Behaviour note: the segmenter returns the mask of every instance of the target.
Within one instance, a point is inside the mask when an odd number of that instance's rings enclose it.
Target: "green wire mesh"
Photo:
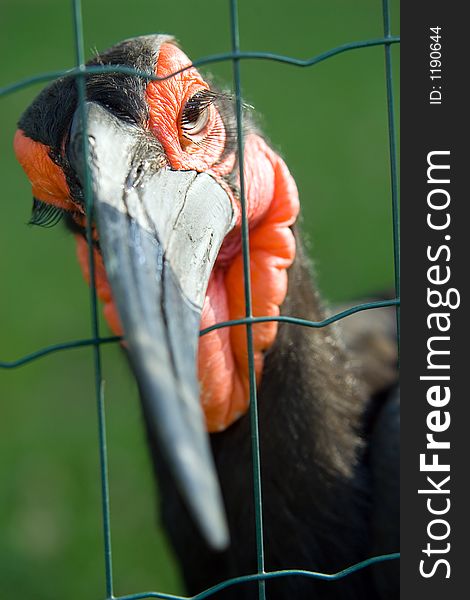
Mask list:
[[[400,40],[391,34],[389,0],[382,0],[384,37],[344,44],[306,60],[267,52],[248,52],[239,50],[238,0],[229,0],[232,52],[204,57],[193,62],[194,67],[225,61],[232,61],[236,107],[240,185],[240,197],[242,212],[242,245],[246,318],[222,322],[201,331],[200,336],[222,327],[246,326],[250,389],[250,417],[251,423],[257,563],[257,573],[226,580],[192,597],[192,600],[202,600],[228,587],[247,582],[258,582],[258,598],[265,600],[265,580],[289,576],[299,576],[330,581],[336,581],[373,564],[399,558],[399,553],[376,556],[347,567],[336,573],[331,574],[295,569],[265,572],[264,557],[263,514],[258,422],[252,329],[254,324],[269,321],[276,321],[302,326],[317,328],[324,327],[358,312],[391,306],[396,307],[398,342],[400,341],[400,324],[399,320],[400,270],[398,185],[398,174],[391,46]],[[276,61],[300,67],[309,67],[344,52],[383,44],[385,51],[385,63],[389,141],[394,257],[395,299],[360,304],[317,322],[289,316],[269,317],[254,317],[252,311],[249,240],[249,229],[245,206],[245,192],[243,171],[242,94],[240,61],[250,59]],[[91,326],[93,337],[47,346],[13,361],[0,361],[0,368],[9,369],[16,368],[55,352],[92,345],[93,351],[96,402],[98,413],[99,450],[101,477],[102,516],[103,522],[106,600],[138,600],[148,598],[158,598],[172,600],[191,600],[187,597],[155,592],[144,592],[121,596],[114,596],[112,557],[104,392],[100,348],[102,344],[115,343],[121,340],[119,336],[100,337],[92,239],[93,203],[90,174],[86,167],[84,191],[88,217],[86,232],[89,250]],[[83,151],[87,156],[88,139],[86,132],[85,97],[85,78],[88,73],[107,72],[129,73],[147,79],[160,79],[126,67],[85,67],[81,0],[72,0],[76,59],[77,65],[74,69],[39,74],[0,88],[0,98],[34,84],[72,75],[76,78],[79,105],[84,126]],[[165,78],[173,77],[177,72]]]

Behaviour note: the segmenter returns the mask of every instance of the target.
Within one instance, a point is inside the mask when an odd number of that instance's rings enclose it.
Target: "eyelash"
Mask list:
[[[206,109],[215,102],[219,95],[209,90],[202,90],[195,93],[186,103],[181,116],[181,124],[182,128],[187,124],[192,122],[201,116]]]
[[[211,90],[204,89],[197,92],[187,101],[181,114],[179,125],[181,132],[181,136],[187,140],[193,142],[197,145],[206,144],[206,140],[209,141],[210,135],[204,136],[197,141],[193,138],[201,134],[209,121],[209,115],[208,111],[205,123],[204,121],[197,132],[193,130],[197,128],[197,120],[209,109],[212,104],[217,103],[233,102],[233,95],[223,92],[215,92]],[[189,126],[196,121],[196,126]]]
[[[65,211],[62,209],[53,205],[43,202],[33,197],[33,204],[31,216],[28,224],[48,228],[54,227],[56,225],[61,221]]]

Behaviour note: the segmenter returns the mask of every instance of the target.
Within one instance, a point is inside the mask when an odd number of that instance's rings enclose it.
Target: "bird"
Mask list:
[[[159,516],[176,554],[188,594],[196,594],[224,580],[257,572],[257,556],[250,421],[250,385],[246,325],[206,330],[219,323],[245,317],[239,151],[234,96],[217,88],[197,70],[172,36],[154,34],[125,40],[96,55],[87,63],[84,103],[79,104],[76,77],[67,74],[48,85],[21,115],[14,141],[14,151],[32,185],[33,203],[31,223],[48,227],[63,220],[76,239],[78,260],[86,280],[90,282],[89,253],[93,254],[95,283],[109,327],[124,339],[122,345],[139,388],[145,430],[158,489]],[[332,310],[321,297],[298,223],[300,207],[296,183],[283,159],[264,138],[250,111],[243,111],[243,176],[249,239],[253,316],[272,316],[273,320],[252,324],[253,358],[258,406],[265,570],[301,569],[331,574],[372,556],[396,552],[399,544],[399,401],[395,320],[390,309],[360,313],[325,328],[312,329],[274,320],[285,314],[319,322]],[[399,573],[397,560],[365,568],[334,582],[292,575],[266,581],[266,597],[272,600],[297,599],[390,599],[399,597]],[[258,583],[246,582],[221,589],[213,598],[258,598]],[[86,201],[87,171],[93,198],[93,213]],[[89,249],[86,230],[92,231]]]

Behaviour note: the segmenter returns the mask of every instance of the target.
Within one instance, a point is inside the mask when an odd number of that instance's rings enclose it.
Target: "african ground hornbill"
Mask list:
[[[255,539],[248,404],[249,400],[245,327],[222,328],[198,338],[199,328],[245,316],[240,228],[241,218],[234,105],[229,96],[211,88],[194,67],[158,82],[120,73],[95,73],[87,76],[86,122],[96,219],[93,228],[97,288],[109,324],[116,333],[125,333],[125,348],[139,386],[148,437],[159,485],[162,519],[180,562],[189,593],[195,593],[223,579],[256,571]],[[398,550],[398,397],[396,382],[393,319],[385,310],[355,316],[337,326],[316,330],[272,322],[256,324],[253,329],[259,407],[266,569],[293,568],[333,572],[374,555]],[[284,162],[265,142],[253,124],[246,118],[244,163],[250,242],[254,315],[289,314],[320,321],[324,315],[295,226],[299,207],[296,186]],[[33,186],[33,223],[49,225],[63,217],[76,238],[80,264],[88,279],[82,115],[77,106],[76,81],[66,77],[49,85],[21,116],[14,149]],[[397,561],[371,567],[334,583],[294,576],[267,582],[268,599],[344,598],[367,599],[398,597]],[[123,65],[165,78],[190,63],[170,36],[153,35],[127,40],[96,56],[89,65]],[[256,598],[257,583],[225,589],[216,598]]]

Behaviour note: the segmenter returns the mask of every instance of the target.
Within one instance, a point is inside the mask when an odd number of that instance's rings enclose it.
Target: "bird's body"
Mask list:
[[[77,109],[75,85],[69,78],[56,83],[40,95],[21,120],[15,151],[33,184],[35,207],[61,210],[77,239],[81,265],[87,276],[86,209],[83,197],[83,119],[86,115],[91,169],[98,223],[93,229],[98,291],[111,327],[126,336],[126,349],[141,391],[143,412],[160,494],[161,516],[180,563],[189,593],[196,593],[220,581],[257,571],[246,342],[243,327],[222,328],[198,339],[198,328],[244,315],[238,164],[234,108],[225,95],[210,88],[168,36],[149,36],[126,41],[96,58],[94,64],[128,66],[165,78],[153,83],[128,74],[97,73],[88,78],[86,110]],[[373,556],[398,550],[398,427],[393,327],[384,326],[378,312],[352,328],[344,324],[315,329],[271,322],[253,326],[258,395],[265,562],[266,570],[293,569],[334,572]],[[295,225],[298,208],[297,188],[284,163],[247,120],[245,124],[245,177],[250,237],[252,283],[255,315],[277,316],[279,312],[316,321],[325,317]],[[398,566],[391,563],[362,570],[334,583],[293,575],[266,583],[269,600],[293,598],[390,599],[398,597]],[[219,598],[257,598],[255,582],[220,591]],[[199,399],[210,436],[211,453],[205,436]],[[225,507],[230,544],[222,512],[218,480]],[[196,350],[199,343],[199,387],[196,376]]]
[[[386,309],[368,317],[367,333],[352,332],[349,343],[358,344],[353,355],[345,346],[341,324],[319,329],[305,328],[290,324],[281,324],[275,343],[266,356],[262,381],[258,394],[265,562],[266,570],[301,569],[332,574],[369,557],[395,552],[399,546],[398,483],[398,414],[389,415],[382,424],[384,413],[396,410],[396,350],[394,336],[394,314]],[[250,419],[248,413],[224,432],[211,435],[211,442],[228,517],[232,543],[225,553],[214,552],[205,544],[187,511],[169,473],[153,436],[148,438],[158,479],[161,519],[175,550],[189,592],[193,594],[227,579],[257,572]],[[394,599],[399,597],[398,563],[382,563],[337,581],[322,581],[300,576],[293,576],[267,582],[267,596],[270,600],[307,599]],[[289,291],[281,313],[319,321],[326,315],[312,284],[309,262],[298,245],[297,256],[289,274]],[[253,582],[218,592],[215,599],[258,599],[257,583]],[[388,446],[384,464],[377,468],[372,443],[374,435]],[[386,523],[387,533],[379,537],[376,530]],[[377,456],[385,456],[382,447]]]

